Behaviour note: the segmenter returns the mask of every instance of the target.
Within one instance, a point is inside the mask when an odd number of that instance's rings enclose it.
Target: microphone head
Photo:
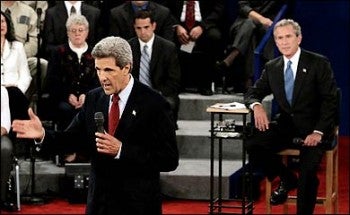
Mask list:
[[[293,138],[293,144],[300,145],[302,145],[304,141],[303,140],[302,138]]]
[[[94,115],[94,117],[95,123],[102,124],[104,123],[104,116],[102,112],[96,112]]]
[[[103,133],[104,133],[104,126],[103,128],[104,120],[104,116],[102,112],[97,112],[94,114],[94,118],[96,126],[98,132]]]

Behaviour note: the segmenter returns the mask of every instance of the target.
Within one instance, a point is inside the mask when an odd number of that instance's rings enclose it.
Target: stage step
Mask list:
[[[210,125],[210,121],[206,120],[201,121],[187,120],[178,121],[179,128],[176,133],[177,135],[177,140],[180,158],[193,159],[210,159],[210,131],[209,133]],[[242,142],[239,140],[223,140],[223,158],[226,159],[236,160],[241,159],[242,153]],[[219,151],[217,141],[214,148],[215,152]],[[217,152],[214,156],[217,157]]]
[[[161,173],[161,183],[162,193],[168,196],[185,199],[193,199],[206,200],[210,199],[210,159],[180,159],[178,168],[174,171]],[[241,168],[242,162],[238,160],[224,160],[222,163],[222,198],[229,198],[229,177],[236,171]],[[214,182],[217,187],[218,163],[215,159],[214,166],[215,170],[214,175]],[[217,194],[217,189],[215,189],[214,193]]]

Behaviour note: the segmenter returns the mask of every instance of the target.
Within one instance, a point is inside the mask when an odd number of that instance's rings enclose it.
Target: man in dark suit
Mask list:
[[[50,56],[52,50],[57,46],[65,43],[68,39],[67,35],[66,22],[72,11],[73,6],[76,14],[80,14],[85,16],[89,23],[89,33],[87,39],[88,45],[92,47],[102,38],[102,33],[103,31],[100,18],[100,10],[90,5],[86,4],[81,1],[60,1],[55,4],[57,5],[47,9],[45,17],[43,35],[43,40],[42,49],[47,57]]]
[[[245,104],[253,110],[256,129],[252,137],[247,139],[247,148],[251,163],[255,165],[261,165],[270,181],[279,175],[280,181],[279,187],[273,193],[270,200],[271,204],[275,205],[284,203],[290,190],[297,187],[297,214],[312,214],[315,206],[319,181],[316,174],[324,152],[324,147],[321,143],[330,142],[334,134],[337,104],[337,93],[336,84],[329,60],[324,56],[304,50],[299,47],[302,38],[300,25],[291,19],[279,21],[274,28],[274,40],[282,56],[270,61],[266,64],[261,78],[245,93]],[[276,152],[288,147],[293,147],[293,140],[295,137],[303,138],[303,146],[294,146],[301,148],[299,181],[294,173],[283,165]],[[265,110],[260,102],[267,95],[272,93],[278,105],[279,115],[275,123],[270,123]],[[295,80],[293,84],[286,78],[291,71],[291,79]],[[286,66],[291,60],[291,67]]]
[[[109,35],[114,36],[119,36],[127,40],[132,38],[136,36],[133,25],[134,16],[136,11],[141,10],[147,10],[152,12],[157,25],[155,33],[160,36],[171,41],[174,41],[174,33],[173,26],[175,23],[169,9],[161,5],[151,1],[128,1],[123,4],[117,7],[113,8],[110,12],[110,17],[109,21],[110,27]]]
[[[282,0],[278,1],[272,0],[239,0],[237,3],[237,16],[229,29],[228,44],[225,51],[227,53],[222,61],[218,61],[216,65],[217,75],[222,76],[227,76],[225,81],[230,80],[224,87],[233,86],[235,93],[246,92],[247,88],[252,85],[253,69],[253,49],[255,49],[254,44],[258,44],[267,30],[272,24],[275,17],[281,8],[288,0]],[[274,48],[271,44],[274,42],[272,40],[265,49],[267,54],[263,56],[268,59],[272,59]]]
[[[135,13],[134,24],[134,28],[137,36],[129,40],[133,55],[133,67],[132,74],[137,79],[143,81],[140,77],[140,69],[142,50],[146,44],[151,55],[150,58],[148,75],[149,79],[149,86],[159,92],[169,103],[172,108],[176,127],[177,116],[179,107],[180,78],[181,74],[177,51],[175,44],[159,36],[154,33],[157,25],[150,11],[139,11]]]
[[[161,214],[160,171],[174,171],[178,165],[179,158],[173,121],[169,105],[162,96],[134,79],[130,73],[132,68],[132,54],[130,46],[125,40],[119,37],[108,37],[97,43],[92,52],[95,62],[97,73],[102,87],[96,88],[88,93],[81,111],[76,116],[68,128],[63,132],[52,133],[44,130],[38,117],[29,109],[30,120],[14,120],[12,127],[18,138],[34,138],[42,142],[42,150],[73,150],[85,149],[91,154],[91,170],[89,178],[89,188],[86,213],[93,215],[113,215],[117,214],[132,215]],[[108,132],[96,132],[102,130],[95,119],[97,112],[101,112],[106,120],[103,124]],[[67,139],[74,140],[75,145],[67,144]],[[116,124],[116,129],[109,125],[114,119]],[[113,117],[109,117],[113,112],[118,114]]]
[[[222,51],[223,44],[222,41],[222,25],[224,22],[224,0],[216,0],[214,1],[170,1],[168,4],[171,11],[176,21],[175,30],[178,46],[191,44],[191,41],[195,43],[192,51],[180,51],[180,57],[181,69],[183,76],[183,88],[190,87],[194,80],[200,94],[205,95],[212,95],[211,84],[213,81],[213,73],[215,62],[218,56]],[[191,24],[187,21],[186,11],[190,11],[188,3],[194,3],[191,6],[194,10],[192,14],[193,18]]]

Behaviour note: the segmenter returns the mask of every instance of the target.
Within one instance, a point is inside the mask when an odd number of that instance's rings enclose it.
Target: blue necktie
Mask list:
[[[149,67],[150,62],[150,58],[148,50],[148,46],[146,45],[145,45],[141,54],[140,68],[140,72],[139,79],[141,83],[143,83],[148,86],[152,87],[151,84],[149,72],[150,65]]]
[[[291,104],[292,104],[293,91],[294,85],[294,81],[293,72],[291,66],[292,62],[290,61],[288,61],[286,70],[284,76],[285,85],[285,89],[286,97],[290,105]]]

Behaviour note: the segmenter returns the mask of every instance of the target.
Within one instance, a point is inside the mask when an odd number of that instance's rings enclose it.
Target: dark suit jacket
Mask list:
[[[68,14],[63,1],[61,2],[57,2],[55,6],[47,9],[45,18],[43,34],[43,47],[46,54],[51,52],[55,46],[63,44],[67,42],[68,40],[66,25],[66,22],[68,18]],[[100,40],[102,36],[102,32],[100,16],[100,10],[88,4],[82,3],[81,6],[81,13],[85,16],[89,23],[89,32],[87,40],[88,44],[92,47]]]
[[[150,75],[153,88],[160,92],[165,96],[178,96],[180,89],[180,78],[181,74],[177,51],[175,44],[156,35],[154,41],[152,49],[152,53],[150,65]],[[140,48],[139,38],[135,37],[128,41],[132,49],[133,57],[133,67],[132,72],[133,76],[137,79],[139,78],[140,64],[141,53]]]
[[[119,36],[127,40],[132,38],[136,36],[133,24],[134,16],[134,11],[132,7],[131,2],[128,1],[121,5],[112,9],[110,13],[110,20],[109,18],[110,28],[109,35],[114,36]],[[171,41],[174,41],[174,32],[173,30],[174,20],[168,8],[154,2],[150,1],[147,9],[153,13],[154,19],[157,24],[155,31],[156,34],[162,37]]]
[[[315,53],[307,51],[302,49],[298,65],[293,94],[292,105],[290,105],[286,99],[284,88],[284,64],[282,56],[270,61],[266,64],[261,78],[257,81],[253,87],[249,89],[245,96],[245,103],[248,106],[254,102],[260,102],[266,96],[272,93],[279,107],[280,115],[278,122],[282,128],[290,128],[290,124],[296,127],[297,134],[305,136],[309,134],[315,129],[324,133],[324,139],[333,134],[335,124],[337,105],[336,86],[329,60],[325,57]]]
[[[42,149],[59,150],[72,150],[87,149],[91,155],[91,171],[89,179],[89,189],[87,205],[87,213],[95,215],[129,214],[161,214],[160,187],[160,171],[171,171],[176,169],[179,157],[177,148],[175,131],[168,103],[157,93],[135,80],[134,85],[114,136],[122,142],[121,154],[119,160],[97,152],[95,138],[96,126],[93,115],[97,112],[102,112],[104,116],[105,130],[108,130],[108,116],[109,96],[105,95],[103,88],[96,88],[88,93],[84,105],[65,132],[52,134],[48,132]],[[67,139],[74,140],[76,144],[72,145],[65,144]]]

